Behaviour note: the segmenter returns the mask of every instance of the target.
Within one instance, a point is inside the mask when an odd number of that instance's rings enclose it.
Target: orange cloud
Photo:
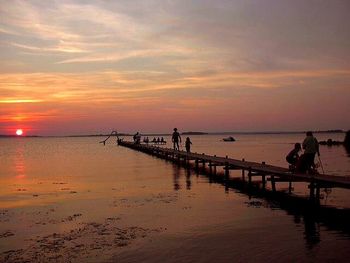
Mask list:
[[[36,99],[0,99],[0,103],[9,104],[27,103],[34,103],[41,102],[44,100]]]
[[[349,80],[350,71],[346,70],[275,71],[271,72],[221,72],[174,74],[158,71],[109,71],[78,73],[34,73],[0,74],[0,95],[1,112],[0,117],[0,127],[7,128],[25,124],[32,129],[48,130],[59,123],[60,128],[69,127],[86,127],[90,129],[103,123],[116,122],[127,126],[131,121],[142,125],[151,129],[161,124],[171,125],[171,119],[184,123],[200,125],[200,121],[206,123],[213,121],[222,125],[228,125],[224,120],[232,119],[231,112],[235,112],[238,117],[234,122],[244,124],[241,119],[268,119],[267,111],[274,112],[280,108],[271,122],[275,123],[280,119],[275,116],[285,114],[293,109],[293,105],[280,99],[284,96],[289,96],[290,90],[290,85],[299,86],[307,86],[309,81],[335,79],[345,87]],[[159,122],[147,124],[151,118],[156,118]],[[296,93],[299,98],[303,98],[303,94]],[[327,96],[321,95],[318,102]]]

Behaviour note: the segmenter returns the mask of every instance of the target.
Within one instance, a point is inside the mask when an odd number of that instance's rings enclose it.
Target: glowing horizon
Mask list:
[[[201,2],[191,1],[165,2],[161,1],[111,2],[69,0],[60,2],[16,1],[0,1],[0,41],[2,66],[0,70],[0,134],[12,134],[21,127],[28,135],[55,135],[107,133],[114,129],[126,132],[170,132],[175,125],[182,131],[278,131],[350,129],[350,122],[347,117],[350,111],[350,51],[348,47],[350,34],[348,30],[350,3],[345,1],[318,4],[290,1],[269,1],[261,2],[231,1]]]

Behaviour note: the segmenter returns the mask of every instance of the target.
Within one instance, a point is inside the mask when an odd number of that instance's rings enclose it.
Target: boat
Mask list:
[[[231,136],[230,137],[224,138],[223,137],[223,141],[229,141],[227,142],[231,141],[232,142],[236,140]]]

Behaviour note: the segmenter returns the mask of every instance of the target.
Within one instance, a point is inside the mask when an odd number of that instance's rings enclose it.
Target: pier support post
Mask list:
[[[276,185],[275,179],[273,174],[271,177],[271,183],[272,191],[275,192],[276,191],[276,187],[275,183]]]
[[[224,173],[225,177],[225,180],[228,180],[230,175],[229,172],[230,174],[229,170],[229,166],[227,162],[225,164],[225,169],[224,167],[225,171]]]
[[[291,194],[292,190],[292,179],[290,178],[288,190],[289,194]]]
[[[310,194],[310,200],[314,200],[315,196],[315,190],[314,192],[315,188],[315,185],[313,181],[309,183],[311,184],[309,186]]]
[[[265,189],[266,187],[266,177],[264,173],[262,176],[262,188]]]
[[[252,172],[251,171],[251,167],[249,167],[248,174],[248,182],[250,187],[251,183],[251,176],[252,178],[251,174]]]
[[[242,169],[242,180],[244,183],[245,179],[245,171],[246,170]],[[246,160],[243,158],[242,161],[243,162]]]
[[[217,169],[215,164],[214,166],[214,173],[215,177],[217,173]],[[215,154],[214,157],[217,157]]]
[[[320,189],[319,185],[316,185],[316,201],[319,201],[320,199]]]

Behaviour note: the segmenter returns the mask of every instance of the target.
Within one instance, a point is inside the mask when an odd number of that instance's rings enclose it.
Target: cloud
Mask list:
[[[0,27],[0,33],[2,34],[15,35],[19,35],[18,33],[12,30],[6,29],[8,28]]]
[[[0,100],[0,105],[1,103],[6,104],[11,104],[28,103],[36,103],[41,102],[44,100],[36,99],[23,99],[7,98],[3,98],[1,99]]]
[[[326,67],[339,68],[349,56],[347,46],[349,35],[340,24],[347,21],[339,4],[327,8],[321,5],[316,8],[321,13],[297,12],[299,6],[304,8],[299,10],[308,10],[309,5],[298,3],[294,4],[284,3],[273,5],[274,12],[268,12],[268,5],[253,3],[246,4],[240,1],[228,2],[224,1],[216,3],[204,1],[200,6],[195,2],[153,2],[146,4],[142,1],[129,3],[112,3],[95,1],[83,2],[74,1],[54,2],[14,1],[3,6],[1,11],[3,32],[15,32],[19,35],[11,40],[12,46],[18,49],[18,58],[24,58],[28,54],[39,56],[43,54],[52,54],[51,66],[63,71],[66,64],[80,64],[79,68],[87,68],[94,64],[104,70],[113,63],[119,62],[120,67],[129,67],[131,58],[139,62],[133,66],[144,65],[157,70],[163,67],[170,71],[180,71],[203,70],[213,67],[220,70],[267,71],[271,70],[322,69]],[[278,8],[289,11],[283,16],[278,12]],[[45,68],[45,63],[36,63],[37,67]],[[332,33],[326,40],[325,35]],[[21,49],[27,51],[20,54]],[[288,34],[284,32],[288,27]],[[338,14],[337,20],[333,18]],[[302,21],[307,26],[302,26]],[[319,23],[313,22],[312,18]]]
[[[122,72],[114,71],[79,73],[42,73],[20,74],[0,74],[0,91],[7,96],[0,96],[0,103],[24,103],[48,101],[61,101],[65,103],[84,103],[90,100],[109,102],[114,101],[118,102],[130,100],[134,98],[169,97],[181,90],[192,98],[217,91],[220,96],[225,97],[233,92],[248,88],[255,90],[278,89],[283,90],[297,86],[307,86],[312,82],[330,79],[337,81],[339,85],[344,87],[350,83],[350,70],[339,70],[287,71],[265,72],[212,72],[173,76],[165,72],[141,71]]]
[[[40,47],[25,45],[15,43],[11,43],[12,46],[31,51],[36,52],[47,52],[51,53],[54,52],[73,53],[81,53],[88,52],[87,50],[83,50],[75,47],[62,44],[59,45],[55,47],[49,48],[44,47]]]
[[[348,46],[350,35],[349,31],[348,0],[315,4],[307,1],[239,1],[121,1],[30,1],[15,0],[0,2],[1,67],[0,72],[0,103],[10,116],[27,113],[40,117],[40,112],[51,110],[52,115],[65,116],[67,123],[75,117],[98,119],[99,115],[123,117],[123,123],[127,123],[129,118],[140,121],[153,113],[166,123],[168,114],[180,121],[182,115],[197,117],[205,121],[207,116],[221,116],[221,125],[232,110],[239,112],[244,118],[267,117],[267,111],[281,113],[287,104],[290,111],[301,107],[311,113],[310,104],[303,98],[310,96],[324,102],[331,95],[333,105],[328,107],[335,113],[344,115],[349,111],[343,99],[349,98],[350,54]]]
[[[8,33],[17,31],[22,37],[22,41],[39,42],[39,45],[23,44],[19,42],[13,43],[12,45],[19,48],[39,52],[65,52],[69,53],[92,52],[97,51],[91,48],[111,46],[114,41],[114,47],[117,39],[122,39],[127,37],[133,31],[131,23],[124,17],[106,10],[101,10],[88,5],[70,5],[57,3],[50,6],[40,5],[39,3],[33,4],[28,1],[15,1],[10,5],[5,5],[1,10],[4,25],[7,29],[2,28],[1,32]],[[104,40],[108,37],[118,35],[118,38],[113,37],[107,44]],[[100,29],[95,25],[103,25],[107,28]],[[90,43],[92,41],[100,39],[100,42]]]
[[[162,26],[157,25],[157,21],[150,23],[144,23],[131,15],[121,13],[118,9],[110,10],[97,5],[87,4],[61,3],[41,4],[28,1],[15,1],[12,5],[6,6],[2,11],[4,25],[20,33],[21,37],[10,42],[12,46],[21,50],[27,50],[21,55],[30,54],[39,55],[45,53],[51,54],[58,53],[64,53],[68,56],[64,59],[60,56],[52,57],[57,60],[56,64],[78,63],[82,64],[89,63],[119,61],[131,58],[149,58],[160,61],[167,61],[171,56],[194,57],[197,51],[194,46],[175,36],[168,35],[168,38],[154,38],[158,30],[165,32]],[[87,53],[83,56],[74,56],[80,53]]]

